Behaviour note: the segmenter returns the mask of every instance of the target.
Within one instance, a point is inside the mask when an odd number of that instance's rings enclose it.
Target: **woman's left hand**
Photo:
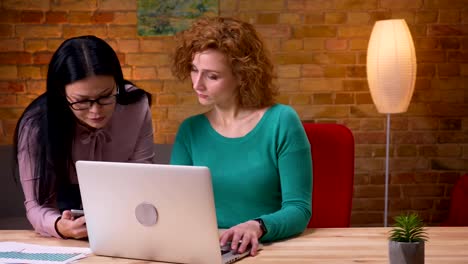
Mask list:
[[[261,229],[260,224],[256,221],[250,220],[232,227],[223,232],[223,233],[220,237],[220,245],[223,246],[229,241],[231,241],[231,249],[236,252],[241,253],[245,252],[245,251],[250,244],[251,246],[250,254],[253,256],[256,256],[259,244],[258,240],[262,235],[263,231]]]

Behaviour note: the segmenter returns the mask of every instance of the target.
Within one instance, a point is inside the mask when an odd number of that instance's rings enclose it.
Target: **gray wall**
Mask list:
[[[13,176],[13,146],[0,146],[0,229],[31,229],[31,227],[25,216],[25,211],[23,203],[24,198],[20,182],[16,183]],[[172,144],[155,144],[155,157],[154,162],[160,164],[168,164],[169,162],[172,148]]]

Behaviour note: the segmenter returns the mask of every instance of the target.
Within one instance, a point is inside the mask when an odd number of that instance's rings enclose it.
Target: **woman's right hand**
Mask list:
[[[88,236],[87,232],[85,216],[80,217],[75,219],[72,214],[70,210],[65,210],[62,214],[61,219],[57,221],[56,226],[57,231],[62,237],[66,238],[70,238],[79,239],[84,238]]]

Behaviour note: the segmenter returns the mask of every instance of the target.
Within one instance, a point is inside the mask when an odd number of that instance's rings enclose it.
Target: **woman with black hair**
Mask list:
[[[66,238],[79,238],[88,237],[84,217],[73,218],[70,209],[81,209],[81,200],[74,163],[79,160],[151,163],[154,155],[153,146],[153,132],[150,108],[151,96],[124,79],[119,60],[113,49],[103,40],[94,36],[82,36],[65,40],[53,55],[48,68],[46,92],[41,95],[28,106],[19,120],[15,132],[15,155],[19,171],[19,177],[24,191],[26,214],[35,231],[42,235]]]

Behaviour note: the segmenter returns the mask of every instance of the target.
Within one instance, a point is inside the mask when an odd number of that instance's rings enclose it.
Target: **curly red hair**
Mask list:
[[[177,44],[172,67],[172,72],[178,79],[183,80],[190,76],[192,66],[192,62],[195,54],[209,49],[217,50],[221,52],[225,55],[234,75],[240,79],[238,102],[240,106],[259,108],[269,106],[274,104],[274,96],[278,93],[276,88],[273,84],[273,80],[274,76],[273,71],[274,67],[271,61],[263,43],[255,29],[251,24],[233,18],[217,17],[205,17],[195,21],[190,28],[176,35]]]

